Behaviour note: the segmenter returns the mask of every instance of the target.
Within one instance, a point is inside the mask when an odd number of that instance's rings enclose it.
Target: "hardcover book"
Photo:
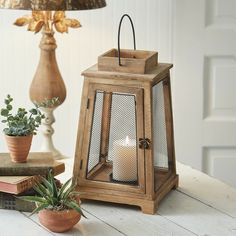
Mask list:
[[[42,175],[46,176],[51,169],[52,169],[52,174],[55,176],[65,171],[65,165],[64,163],[59,161],[55,161],[51,153],[39,152],[33,152],[29,154],[29,155],[26,163],[17,163],[11,162],[11,159],[9,153],[0,153],[0,176],[25,176],[38,175]]]
[[[31,202],[27,201],[17,198],[17,197],[22,196],[36,196],[39,194],[32,188],[29,189],[17,195],[8,193],[0,192],[0,209],[4,209],[21,211],[26,212],[32,212],[36,207],[36,206],[35,202]],[[57,179],[55,179],[56,183],[57,186],[60,187],[62,186],[61,182]]]
[[[35,191],[32,189],[30,189],[17,196],[15,195],[8,193],[0,192],[0,209],[16,210],[18,211],[31,212],[36,208],[36,204],[34,202],[30,202],[20,199],[19,199],[16,197],[22,195],[36,195]]]
[[[0,191],[3,192],[9,193],[18,194],[27,190],[31,188],[39,178],[37,177],[39,176],[0,176]]]

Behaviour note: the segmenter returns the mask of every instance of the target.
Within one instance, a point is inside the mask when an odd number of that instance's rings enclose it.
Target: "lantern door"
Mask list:
[[[83,185],[89,187],[109,189],[121,191],[127,191],[137,193],[145,193],[144,156],[144,150],[139,148],[138,141],[144,135],[143,96],[143,89],[132,87],[90,83],[89,87],[85,128],[86,131],[83,140],[82,157],[81,159],[83,163],[79,178],[81,187]]]

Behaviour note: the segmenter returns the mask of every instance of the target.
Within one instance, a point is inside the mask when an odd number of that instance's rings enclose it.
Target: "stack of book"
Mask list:
[[[9,209],[23,211],[28,212],[32,212],[35,207],[35,203],[27,202],[16,197],[22,195],[36,195],[32,188],[35,183],[39,179],[39,175],[42,176],[47,176],[47,175],[51,169],[54,176],[61,174],[65,171],[65,166],[63,162],[55,161],[50,153],[44,153],[36,152],[34,153],[30,153],[26,163],[13,163],[10,158],[9,153],[0,153],[0,209]]]

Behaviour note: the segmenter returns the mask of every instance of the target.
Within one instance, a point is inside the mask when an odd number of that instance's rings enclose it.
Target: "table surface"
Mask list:
[[[23,236],[38,236],[59,235],[78,236],[83,235],[90,236],[116,236],[120,235],[137,236],[155,236],[188,236],[192,235],[217,236],[221,236],[236,235],[236,189],[225,184],[220,181],[206,175],[185,165],[178,163],[177,170],[180,177],[180,185],[178,189],[170,192],[162,201],[156,215],[147,215],[142,213],[139,208],[119,204],[103,203],[95,201],[87,201],[81,205],[88,219],[83,219],[71,230],[66,233],[61,234],[53,233],[41,226],[36,215],[29,217],[29,213],[20,212],[11,210],[0,210],[0,236],[11,236],[19,234]],[[66,172],[59,176],[62,181],[72,175],[72,160],[65,160],[66,166]]]

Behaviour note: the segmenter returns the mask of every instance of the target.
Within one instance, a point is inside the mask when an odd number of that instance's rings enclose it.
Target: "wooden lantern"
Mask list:
[[[170,70],[172,64],[157,63],[157,52],[130,50],[121,50],[120,54],[122,66],[118,64],[118,53],[117,49],[113,49],[98,58],[98,64],[82,72],[85,77],[82,98],[73,177],[81,193],[81,199],[90,199],[141,206],[143,213],[154,214],[160,201],[172,188],[176,188],[178,184],[178,175],[176,175],[171,99],[170,82]]]

